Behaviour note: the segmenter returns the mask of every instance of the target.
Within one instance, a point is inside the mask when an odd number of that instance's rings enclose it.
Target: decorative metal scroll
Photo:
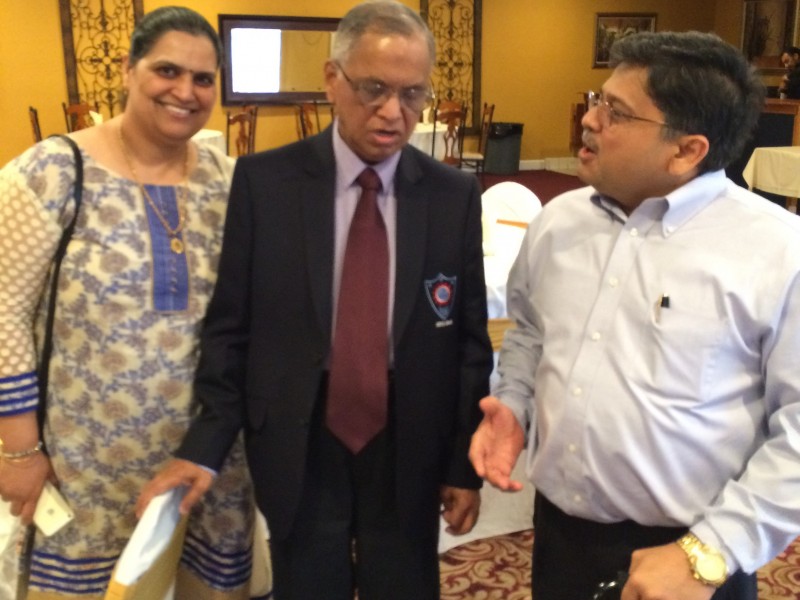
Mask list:
[[[136,21],[143,15],[142,0],[59,0],[62,30],[62,37],[66,66],[68,98],[70,104],[85,102],[112,116],[121,109],[122,95],[122,61],[128,50],[130,37]]]
[[[420,0],[420,13],[427,22],[436,40],[437,56],[432,75],[432,81],[437,98],[447,100],[463,101],[467,104],[473,130],[480,127],[481,111],[480,87],[481,43],[481,0]]]

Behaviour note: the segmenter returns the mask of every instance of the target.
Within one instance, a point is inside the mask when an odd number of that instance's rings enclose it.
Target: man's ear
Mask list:
[[[335,105],[335,101],[333,89],[333,85],[338,76],[338,68],[335,62],[328,60],[325,64],[323,70],[327,101]]]
[[[709,152],[709,144],[708,140],[705,136],[697,134],[691,135],[681,135],[675,141],[676,151],[670,160],[669,169],[673,175],[683,175],[697,168]]]

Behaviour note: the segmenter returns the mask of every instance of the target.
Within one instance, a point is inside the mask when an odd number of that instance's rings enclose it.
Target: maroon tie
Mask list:
[[[344,257],[330,367],[326,420],[328,428],[346,446],[354,453],[358,453],[386,425],[388,388],[388,295],[389,261],[386,229],[377,204],[377,197],[382,183],[373,169],[367,167],[357,179],[362,191],[350,228]]]

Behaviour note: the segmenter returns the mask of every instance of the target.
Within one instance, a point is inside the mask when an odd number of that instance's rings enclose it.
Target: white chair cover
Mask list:
[[[507,317],[505,289],[509,270],[518,253],[528,224],[541,211],[541,203],[536,195],[526,187],[514,182],[501,182],[487,189],[482,196],[484,245],[484,261],[487,290],[488,315],[491,320]],[[441,519],[439,553],[444,552],[451,548],[471,541],[524,530],[532,528],[533,504],[534,491],[525,474],[525,452],[520,456],[512,473],[512,478],[524,483],[522,491],[511,493],[501,491],[486,483],[481,491],[481,506],[479,519],[473,530],[463,536],[452,536],[445,531],[446,525]],[[496,377],[496,371],[492,376],[492,382]]]
[[[528,225],[539,212],[542,205],[535,193],[519,183],[507,181],[499,183],[487,189],[482,195],[484,264],[486,277],[489,318],[497,318],[506,317],[506,284],[509,271],[518,253]]]

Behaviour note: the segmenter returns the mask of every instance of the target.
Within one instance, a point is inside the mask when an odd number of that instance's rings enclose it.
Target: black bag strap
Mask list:
[[[82,198],[83,178],[83,164],[81,152],[76,143],[69,137],[65,135],[54,135],[53,137],[59,137],[71,147],[74,155],[75,167],[75,175],[73,195],[75,206],[73,216],[63,232],[53,259],[49,295],[48,307],[44,331],[44,337],[41,354],[38,363],[38,371],[39,401],[37,409],[37,415],[40,431],[44,425],[49,375],[49,363],[52,350],[52,331],[55,317],[56,299],[60,267],[76,225]]]

